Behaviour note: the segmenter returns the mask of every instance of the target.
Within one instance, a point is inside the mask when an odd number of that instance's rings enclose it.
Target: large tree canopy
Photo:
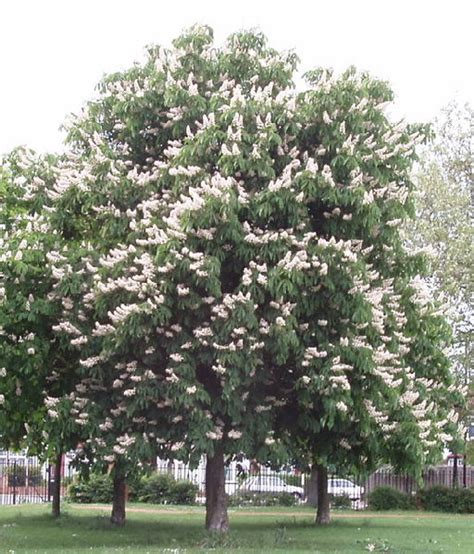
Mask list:
[[[159,452],[194,461],[207,454],[207,528],[227,529],[224,488],[224,457],[240,451],[265,461],[281,440],[325,462],[357,466],[385,458],[419,466],[454,430],[455,417],[450,408],[456,396],[442,349],[447,329],[415,278],[423,262],[405,250],[397,228],[412,209],[410,171],[416,143],[423,139],[423,129],[392,122],[383,111],[393,96],[387,84],[351,69],[339,77],[320,69],[307,74],[307,89],[297,93],[292,82],[297,62],[294,54],[276,52],[259,33],[237,33],[218,49],[208,27],[195,27],[174,41],[172,49],[150,47],[145,62],[104,78],[96,97],[69,125],[69,152],[58,165],[57,178],[48,191],[50,231],[65,239],[48,257],[56,283],[54,298],[67,298],[62,321],[58,327],[80,351],[80,381],[72,393],[58,397],[57,418],[72,416],[86,436],[82,455],[121,467],[148,459]]]

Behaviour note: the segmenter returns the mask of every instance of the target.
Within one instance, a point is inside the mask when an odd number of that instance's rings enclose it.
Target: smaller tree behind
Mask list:
[[[76,437],[69,422],[59,421],[55,398],[71,391],[74,384],[74,369],[76,357],[70,344],[55,332],[54,328],[59,322],[63,309],[62,303],[53,296],[55,282],[49,269],[48,255],[57,245],[59,237],[50,233],[45,220],[49,203],[48,189],[56,178],[56,158],[52,156],[39,156],[30,150],[18,148],[3,158],[0,170],[0,192],[2,196],[0,207],[0,227],[2,231],[0,242],[1,281],[0,286],[0,426],[1,430],[0,441],[3,447],[13,449],[26,448],[43,459],[54,461],[55,473],[52,511],[54,516],[59,516],[60,471],[62,454],[75,444]],[[67,304],[68,298],[62,298],[63,303]]]
[[[473,145],[474,111],[469,105],[461,106],[452,102],[443,111],[435,126],[436,138],[423,152],[415,178],[417,184],[416,217],[406,225],[406,239],[416,247],[429,251],[432,274],[430,285],[445,294],[451,308],[451,320],[453,324],[455,349],[454,353],[455,367],[463,376],[463,381],[472,368],[473,354],[473,320],[472,301],[474,293],[474,252],[472,247],[474,240],[473,216],[474,202],[474,150]]]

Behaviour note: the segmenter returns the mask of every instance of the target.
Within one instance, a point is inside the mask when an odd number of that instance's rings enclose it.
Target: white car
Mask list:
[[[289,485],[279,477],[275,476],[266,476],[258,475],[249,477],[243,481],[237,492],[242,491],[246,491],[258,493],[279,493],[286,492],[300,499],[304,498],[304,489],[301,487]]]
[[[329,478],[328,481],[328,493],[334,496],[347,496],[352,500],[356,500],[360,499],[364,492],[364,489],[351,481],[347,479],[337,478]]]

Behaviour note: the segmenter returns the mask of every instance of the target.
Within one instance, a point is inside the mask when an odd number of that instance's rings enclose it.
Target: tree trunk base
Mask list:
[[[56,456],[54,468],[54,481],[52,501],[52,517],[56,519],[60,517],[61,513],[60,509],[61,503],[60,501],[61,497],[61,473],[62,457],[61,453]]]
[[[110,521],[114,526],[119,527],[123,527],[125,524],[125,518],[124,516],[112,513],[110,520]]]
[[[318,496],[317,512],[315,520],[315,523],[319,525],[325,525],[330,523],[330,505],[328,491],[328,477],[327,468],[321,465],[316,466],[317,472],[317,498]]]
[[[112,524],[118,527],[125,526],[126,514],[125,508],[126,504],[126,485],[125,476],[119,472],[116,467],[116,472],[113,481],[113,503],[112,512],[110,520]]]
[[[320,514],[318,509],[318,511],[315,519],[315,523],[319,525],[325,525],[330,523],[330,514],[328,513]]]
[[[219,444],[213,456],[208,456],[206,466],[206,530],[225,534],[229,529],[229,523],[227,509],[227,500],[225,490],[225,469],[223,448]]]

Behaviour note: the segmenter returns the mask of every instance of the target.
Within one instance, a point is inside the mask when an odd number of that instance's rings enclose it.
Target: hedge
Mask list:
[[[374,489],[368,496],[368,507],[372,510],[378,511],[385,510],[403,510],[415,508],[415,501],[411,496],[390,486],[382,486]]]
[[[180,504],[189,505],[195,503],[198,490],[198,486],[187,480],[175,480],[173,476],[165,473],[159,473],[141,478],[136,493],[136,498],[139,502],[143,502],[161,504]]]
[[[474,489],[454,488],[450,488],[443,486],[435,486],[425,489],[421,489],[414,495],[410,495],[388,486],[375,488],[368,496],[368,505],[371,510],[389,510],[393,509],[402,510],[418,508],[423,510],[470,514],[474,514]]]
[[[430,488],[418,491],[417,496],[418,505],[425,510],[455,513],[474,514],[474,489],[450,488],[442,486],[434,486]]]
[[[111,477],[109,475],[91,474],[88,479],[79,479],[78,481],[74,481],[68,488],[68,497],[72,502],[83,503],[108,503],[112,502],[113,492],[113,485]]]

